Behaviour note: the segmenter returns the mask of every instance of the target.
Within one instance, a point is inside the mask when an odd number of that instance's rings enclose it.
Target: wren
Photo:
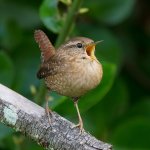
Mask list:
[[[67,96],[71,98],[72,98],[73,101],[77,111],[79,122],[76,126],[80,128],[80,131],[83,131],[83,123],[79,110],[78,105],[78,101],[80,97],[90,90],[96,87],[100,82],[102,78],[103,72],[101,63],[98,61],[95,55],[95,47],[97,43],[101,42],[102,41],[95,42],[91,39],[84,37],[76,37],[69,40],[63,44],[56,50],[46,35],[42,30],[36,30],[34,34],[35,41],[37,42],[40,48],[41,52],[41,65],[39,70],[36,76],[40,79],[44,79],[47,87],[50,91],[54,91],[61,95]],[[46,102],[46,111],[49,115],[48,101],[47,99]]]

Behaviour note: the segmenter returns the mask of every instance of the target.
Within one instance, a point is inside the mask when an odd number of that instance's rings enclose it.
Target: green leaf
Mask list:
[[[6,51],[10,50],[8,51],[13,51],[13,49],[17,47],[20,43],[22,38],[22,31],[18,25],[15,21],[9,20],[11,21],[6,22],[1,24],[0,29],[0,44],[8,50]]]
[[[69,6],[72,2],[72,0],[58,0],[65,4]]]
[[[0,53],[0,83],[1,83],[10,87],[12,84],[14,77],[14,67],[12,62],[8,55],[2,51]]]
[[[149,118],[150,116],[150,97],[146,97],[144,98],[143,98],[133,106],[129,113],[128,112],[129,117],[134,117],[141,116]]]
[[[28,3],[28,5],[24,4],[19,4],[19,2],[15,1],[0,1],[0,21],[4,23],[11,22],[11,21],[15,23],[22,28],[27,29],[31,29],[36,28],[34,27],[40,24],[40,19],[38,15],[37,10]]]
[[[80,14],[86,13],[90,10],[87,8],[80,8],[79,11]]]
[[[116,122],[117,118],[119,120],[126,111],[126,109],[128,105],[128,100],[129,96],[126,84],[125,83],[122,79],[118,78],[117,78],[114,83],[110,90],[104,98],[87,112],[86,111],[87,128],[91,133],[92,131],[94,135],[99,137],[106,138],[106,133],[110,131],[108,130],[111,129],[119,122]],[[93,117],[94,116],[96,117]]]
[[[6,125],[0,124],[0,140],[13,133],[13,129],[10,128],[5,126]]]
[[[137,118],[132,118],[128,120],[121,123],[112,134],[111,141],[111,142],[116,148],[114,149],[118,150],[122,149],[129,150],[137,149],[138,150],[146,150],[150,149],[150,120],[143,117],[135,117]]]
[[[149,140],[150,138],[150,122],[149,118],[150,114],[150,97],[144,97],[146,98],[142,98],[141,101],[137,102],[129,111],[125,117],[126,118],[122,118],[123,120],[116,128],[112,134],[114,136],[111,136],[112,143],[115,145],[117,150],[118,150],[123,147],[124,148],[128,150],[137,149],[142,150],[146,150],[150,148]],[[144,138],[141,138],[142,137]]]
[[[59,32],[61,28],[63,23],[62,16],[60,16],[57,5],[58,5],[58,0],[44,0],[40,8],[40,15],[41,19],[46,27],[50,30],[56,33],[58,33]]]
[[[32,85],[36,85],[40,83],[40,82],[36,77],[36,73],[40,64],[40,52],[38,47],[33,39],[33,35],[32,31],[30,36],[30,34],[23,37],[23,42],[19,48],[15,49],[15,50],[12,55],[16,69],[16,75],[14,88],[17,92],[22,93],[26,96],[31,96],[30,86]]]
[[[135,0],[122,0],[124,1],[118,0],[95,0],[94,2],[90,0],[89,0],[85,2],[85,6],[89,8],[90,9],[89,13],[91,17],[96,19],[102,22],[107,23],[112,25],[116,25],[116,24],[120,23],[127,18],[128,18],[131,13],[133,9],[135,4]]]

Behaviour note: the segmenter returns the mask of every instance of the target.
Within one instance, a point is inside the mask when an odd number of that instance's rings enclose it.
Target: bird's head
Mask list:
[[[95,46],[99,43],[103,41],[99,41],[95,42],[91,39],[84,37],[77,37],[73,38],[68,41],[59,48],[62,49],[66,51],[69,55],[75,55],[73,56],[77,55],[82,57],[81,58],[85,59],[88,58],[92,60],[97,60],[95,54]]]

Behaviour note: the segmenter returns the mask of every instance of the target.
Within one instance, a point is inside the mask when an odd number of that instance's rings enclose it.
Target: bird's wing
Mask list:
[[[40,79],[44,78],[48,76],[56,74],[56,70],[52,65],[50,66],[51,65],[47,63],[42,65],[37,73],[37,77]]]
[[[64,60],[63,58],[58,56],[57,53],[47,61],[47,63],[42,64],[38,72],[37,73],[37,77],[40,79],[45,78],[45,77],[54,75],[58,73],[63,72],[64,68],[65,67],[67,66],[63,64]]]
[[[51,56],[52,57],[55,53],[55,49],[45,33],[41,30],[35,30],[34,35],[35,40],[39,45],[41,52],[41,57],[42,63],[47,62]]]

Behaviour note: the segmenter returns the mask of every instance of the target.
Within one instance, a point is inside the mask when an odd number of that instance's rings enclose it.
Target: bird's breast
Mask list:
[[[69,69],[62,73],[57,74],[54,76],[50,76],[45,79],[48,87],[51,89],[49,90],[55,91],[60,94],[63,95],[71,97],[80,97],[80,96],[85,94],[88,91],[94,88],[100,83],[102,76],[102,68],[101,64],[96,61],[90,61],[86,63],[78,62],[74,62]]]
[[[94,88],[100,83],[102,76],[102,68],[101,64],[95,61],[89,61],[91,62],[84,64],[86,63],[80,64],[79,63],[78,69],[79,67],[79,72],[75,73],[75,76],[73,78],[74,82],[72,84],[72,88],[74,88],[74,92],[76,89],[77,93],[76,94],[81,95],[85,94],[88,91]]]

